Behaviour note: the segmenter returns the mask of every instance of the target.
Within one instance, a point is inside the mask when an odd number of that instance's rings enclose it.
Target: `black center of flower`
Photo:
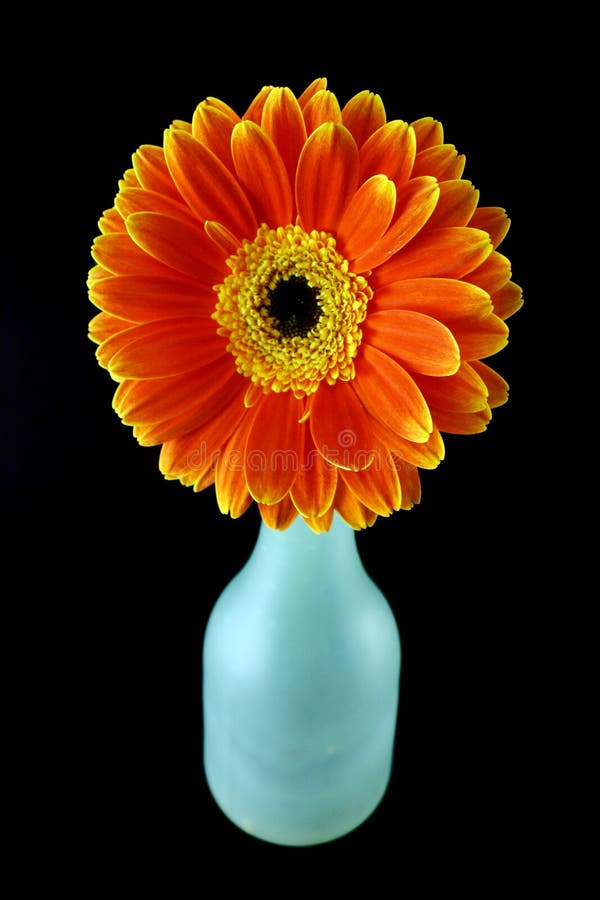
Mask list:
[[[281,279],[269,293],[270,304],[269,309],[270,314],[277,322],[277,327],[283,337],[304,336],[316,325],[321,315],[322,310],[318,302],[318,291],[303,278],[293,275],[286,279]]]

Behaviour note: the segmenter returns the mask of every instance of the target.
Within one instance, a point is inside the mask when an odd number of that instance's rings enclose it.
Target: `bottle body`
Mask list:
[[[401,641],[390,606],[363,569],[351,530],[339,520],[328,534],[315,535],[299,520],[286,532],[273,532],[263,526],[250,561],[220,596],[208,623],[204,648],[204,748],[205,770],[210,789],[223,812],[242,829],[264,840],[287,845],[307,845],[331,840],[355,828],[372,812],[385,792],[391,769],[397,712]]]

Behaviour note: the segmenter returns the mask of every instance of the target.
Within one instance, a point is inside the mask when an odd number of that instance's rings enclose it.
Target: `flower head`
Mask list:
[[[263,87],[242,117],[222,101],[211,97],[199,104],[190,123],[177,121],[165,132],[163,147],[140,146],[120,184],[114,207],[104,213],[92,252],[96,263],[89,273],[90,300],[102,310],[91,322],[90,337],[98,344],[97,359],[118,383],[114,408],[142,445],[161,445],[160,468],[165,476],[201,490],[214,483],[220,510],[237,518],[255,500],[267,525],[285,529],[299,513],[314,530],[328,530],[334,509],[355,529],[372,524],[377,517],[420,501],[419,468],[435,468],[445,454],[441,432],[471,434],[485,430],[493,408],[507,401],[507,383],[482,360],[498,352],[508,341],[505,320],[521,306],[521,289],[511,282],[510,262],[496,250],[510,222],[501,208],[478,207],[478,191],[462,177],[465,158],[444,141],[441,123],[427,117],[412,123],[387,119],[381,98],[364,90],[342,107],[323,79],[316,79],[297,99],[289,88]]]

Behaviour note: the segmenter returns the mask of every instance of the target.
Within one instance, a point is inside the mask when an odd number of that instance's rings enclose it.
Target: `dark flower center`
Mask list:
[[[286,279],[281,279],[268,294],[270,302],[269,311],[271,316],[276,320],[278,329],[282,337],[290,338],[296,336],[305,337],[318,322],[322,312],[318,299],[318,290],[313,287],[302,277],[293,275]]]
[[[324,232],[307,233],[298,225],[279,226],[273,230],[264,222],[259,228],[254,242],[245,241],[235,254],[226,261],[231,272],[216,289],[219,296],[213,316],[219,326],[218,334],[230,337],[227,349],[234,357],[238,372],[266,391],[281,392],[292,391],[297,399],[316,393],[322,382],[333,386],[338,380],[351,381],[356,376],[354,362],[362,340],[361,324],[366,319],[367,305],[374,295],[365,278],[350,271],[348,261],[337,251],[335,238]]]

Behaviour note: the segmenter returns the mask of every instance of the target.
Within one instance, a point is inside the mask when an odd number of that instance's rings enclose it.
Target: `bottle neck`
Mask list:
[[[258,540],[252,556],[252,565],[257,571],[266,569],[275,578],[279,577],[300,587],[304,584],[307,588],[317,579],[321,585],[332,580],[338,584],[350,581],[364,571],[356,546],[355,532],[335,514],[330,531],[317,534],[310,529],[299,516],[286,531],[278,531],[261,524]]]

